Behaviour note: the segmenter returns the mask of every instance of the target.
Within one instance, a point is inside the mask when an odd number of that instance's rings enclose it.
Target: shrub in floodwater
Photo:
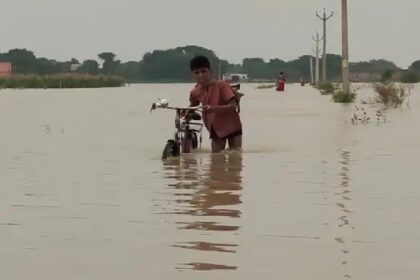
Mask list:
[[[377,94],[378,92],[378,102],[382,102],[385,106],[389,106],[398,107],[402,105],[404,101],[408,96],[408,95],[406,87],[402,86],[397,86],[393,83],[388,83],[384,84],[378,83],[374,85],[374,89]]]
[[[320,84],[317,88],[320,90],[321,94],[325,95],[332,94],[334,93],[336,89],[335,88],[333,84],[331,83],[323,83],[325,84]]]
[[[333,99],[335,103],[350,103],[354,102],[354,101],[356,97],[356,93],[353,92],[347,93],[340,91],[337,92],[333,94]]]

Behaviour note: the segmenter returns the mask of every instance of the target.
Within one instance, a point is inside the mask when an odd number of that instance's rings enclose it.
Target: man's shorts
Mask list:
[[[211,129],[210,135],[210,139],[215,139],[215,138],[224,140],[234,137],[239,136],[243,134],[242,129],[240,129],[237,131],[232,133],[227,136],[222,138],[218,137],[213,127]]]

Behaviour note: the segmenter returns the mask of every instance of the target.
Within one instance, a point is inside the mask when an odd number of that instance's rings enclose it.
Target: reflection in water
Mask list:
[[[190,154],[180,159],[165,162],[166,178],[175,179],[175,183],[169,185],[174,191],[175,203],[173,211],[167,212],[167,214],[182,215],[182,221],[177,222],[178,230],[194,230],[201,231],[200,238],[210,238],[211,236],[202,233],[209,231],[225,232],[223,237],[230,238],[240,229],[238,218],[242,217],[238,206],[241,204],[241,189],[242,155],[235,152],[231,153],[211,154],[206,158],[200,158]],[[208,240],[194,240],[189,242],[177,243],[173,247],[185,249],[221,253],[235,253],[239,244],[232,244],[227,242],[215,243]],[[190,262],[176,268],[182,270],[188,269],[197,270],[236,270],[237,266],[196,262]]]
[[[184,270],[188,269],[195,270],[203,271],[216,270],[236,270],[237,268],[236,266],[232,266],[220,265],[204,263],[187,263],[189,264],[185,264],[184,267],[177,267],[178,270]]]
[[[189,242],[188,245],[180,246],[182,245],[174,245],[174,247],[182,248],[187,249],[193,249],[203,251],[212,251],[221,252],[236,253],[236,251],[232,249],[226,249],[230,247],[232,248],[237,247],[237,245],[227,244],[214,244],[207,242]]]
[[[181,222],[177,223],[184,226],[179,227],[179,229],[194,229],[199,230],[218,231],[237,231],[239,228],[239,226],[235,226],[221,225],[215,222]]]
[[[348,206],[348,202],[351,201],[350,180],[349,174],[350,160],[351,153],[348,151],[341,151],[340,156],[340,162],[341,170],[340,175],[340,191],[336,195],[339,199],[336,205],[337,205],[340,211],[339,223],[339,227],[343,235],[348,232],[348,229],[354,229],[349,218],[351,211]],[[348,269],[349,259],[348,255],[350,254],[348,247],[348,241],[343,237],[338,237],[334,239],[339,243],[341,248],[340,250],[343,255],[343,259],[340,263]],[[343,276],[346,278],[351,278],[351,274],[347,273]]]

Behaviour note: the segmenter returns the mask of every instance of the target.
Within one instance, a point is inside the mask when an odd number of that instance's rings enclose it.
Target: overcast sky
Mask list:
[[[145,52],[157,49],[164,49],[193,44],[212,49],[219,56],[232,62],[239,62],[246,57],[278,58],[289,60],[310,52],[313,45],[311,37],[318,31],[322,32],[322,22],[315,17],[315,10],[321,11],[324,6],[330,11],[334,11],[335,15],[328,23],[328,52],[341,54],[341,0],[126,0],[0,0],[0,52],[4,52],[12,48],[27,48],[34,51],[36,55],[62,60],[74,57],[82,60],[95,57],[101,51],[112,51],[123,61],[140,60]],[[349,0],[350,60],[355,61],[383,58],[391,60],[401,67],[406,67],[415,60],[420,59],[420,0]]]

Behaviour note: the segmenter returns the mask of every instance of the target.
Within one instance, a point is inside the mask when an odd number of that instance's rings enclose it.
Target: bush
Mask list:
[[[334,102],[339,103],[353,103],[356,97],[356,93],[345,93],[341,91],[340,91],[333,94],[333,98]]]
[[[374,87],[375,91],[378,93],[379,97],[378,101],[382,103],[386,106],[390,106],[397,107],[401,106],[403,102],[408,95],[405,86],[401,86],[397,87],[394,83],[390,83],[388,84],[375,84]]]
[[[331,83],[326,83],[319,85],[317,88],[320,90],[321,94],[325,95],[332,94],[335,92],[335,88],[333,84]]]

